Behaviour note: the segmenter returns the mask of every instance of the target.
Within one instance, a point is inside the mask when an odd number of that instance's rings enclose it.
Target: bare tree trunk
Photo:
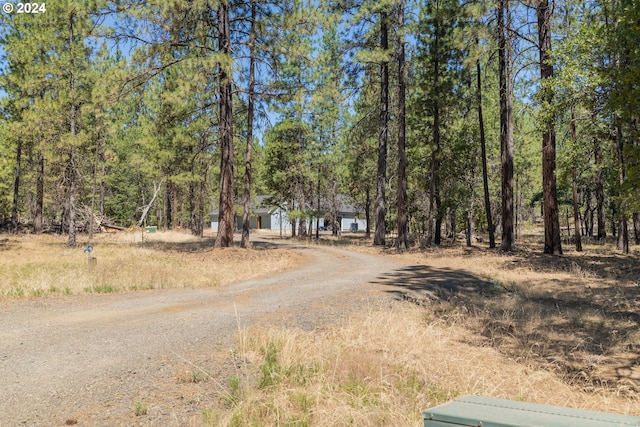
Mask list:
[[[480,135],[482,168],[483,178],[484,201],[485,211],[489,236],[489,247],[494,249],[496,245],[495,241],[494,228],[491,210],[490,195],[489,191],[488,178],[487,161],[486,148],[485,129],[483,116],[482,99],[481,70],[480,61],[478,58],[476,62],[477,82],[477,103]],[[479,44],[479,40],[476,38],[476,44]]]
[[[216,248],[233,246],[234,214],[233,210],[234,204],[233,171],[233,127],[231,71],[221,64],[220,69],[220,112],[219,123],[221,159],[220,166],[220,181],[219,224],[218,233],[215,244]],[[225,1],[220,1],[218,11],[219,50],[225,57],[230,58],[231,54],[231,48],[229,14],[229,4]]]
[[[636,212],[634,213],[633,214],[633,223],[634,233],[635,243],[636,245],[640,245],[640,213]]]
[[[144,224],[145,219],[157,196],[160,190],[162,185],[162,181],[161,180],[159,184],[157,184],[157,186],[155,181],[153,182],[154,188],[154,193],[151,200],[143,209],[143,211],[139,220],[137,224],[139,228],[140,227]]]
[[[542,147],[543,158],[542,162],[543,184],[543,207],[545,235],[544,248],[544,253],[558,255],[562,254],[559,219],[557,199],[556,172],[556,137],[554,123],[547,123],[543,134]],[[554,73],[550,58],[551,48],[551,9],[548,0],[540,0],[537,5],[540,62],[541,78],[543,95],[542,99],[544,105],[551,106],[554,96],[551,88],[547,86],[546,80],[552,78]]]
[[[406,152],[406,108],[405,104],[406,98],[405,73],[405,53],[404,36],[402,32],[404,31],[404,7],[403,0],[398,3],[398,35],[397,44],[398,78],[398,168],[397,203],[398,229],[397,250],[400,252],[405,250],[409,247],[408,238],[407,211],[407,193],[406,170],[407,165]]]
[[[500,98],[500,126],[501,160],[502,208],[502,238],[501,249],[508,251],[513,250],[514,240],[514,157],[513,134],[513,95],[511,69],[512,71],[512,60],[510,36],[508,36],[509,9],[508,0],[500,0],[498,15],[499,76],[500,84],[499,90]]]
[[[249,39],[249,48],[250,52],[249,65],[248,105],[247,118],[247,135],[245,159],[244,191],[243,204],[243,221],[242,234],[240,246],[244,248],[252,247],[249,239],[250,229],[250,209],[252,177],[252,155],[253,133],[254,106],[255,90],[255,50],[256,28],[255,24],[256,14],[256,0],[251,0],[251,19]]]
[[[381,64],[380,108],[380,115],[378,149],[377,176],[377,186],[375,216],[376,222],[375,226],[374,245],[385,245],[385,240],[386,228],[385,224],[386,216],[386,200],[385,193],[386,179],[387,157],[388,124],[389,112],[389,80],[388,61],[384,60]],[[387,51],[389,47],[388,42],[388,17],[386,12],[380,12],[381,49]]]

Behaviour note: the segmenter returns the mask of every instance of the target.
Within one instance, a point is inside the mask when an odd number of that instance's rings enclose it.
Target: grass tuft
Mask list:
[[[148,405],[141,401],[135,401],[133,409],[135,417],[136,416],[144,416],[148,414]]]

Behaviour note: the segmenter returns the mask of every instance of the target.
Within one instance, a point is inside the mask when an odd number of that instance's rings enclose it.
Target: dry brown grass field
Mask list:
[[[302,257],[296,253],[285,249],[263,250],[259,247],[251,251],[234,248],[213,250],[214,240],[211,236],[203,239],[194,237],[187,233],[175,232],[142,233],[138,231],[96,235],[91,243],[94,249],[91,255],[97,259],[97,264],[90,272],[87,253],[82,251],[89,243],[86,236],[80,237],[77,249],[66,248],[66,237],[57,235],[0,235],[0,298],[23,298],[88,293],[105,293],[157,289],[212,287],[250,279],[289,269],[302,262]]]
[[[360,237],[345,235],[341,239],[325,238],[323,243],[394,258],[404,266],[371,284],[382,294],[394,297],[370,300],[345,321],[326,325],[311,331],[293,326],[267,325],[238,331],[235,348],[213,354],[195,355],[176,369],[175,386],[205,409],[193,425],[254,426],[397,426],[422,425],[420,412],[457,396],[474,394],[640,416],[640,255],[636,246],[630,255],[619,254],[610,246],[587,245],[581,254],[565,246],[565,256],[544,256],[536,239],[521,239],[515,252],[505,253],[478,246],[447,245],[437,249],[415,250],[397,255],[393,249],[374,248]],[[302,256],[290,249],[212,250],[212,239],[196,239],[181,233],[161,233],[144,235],[129,233],[99,236],[93,241],[98,264],[90,274],[82,249],[68,250],[59,236],[0,236],[0,299],[62,297],[68,293],[115,292],[165,288],[215,286],[288,269],[303,261]],[[232,366],[221,378],[216,373],[221,365]]]
[[[471,394],[640,416],[640,259],[637,248],[631,255],[619,255],[612,246],[590,245],[580,254],[566,247],[564,257],[542,255],[537,237],[521,239],[518,249],[511,253],[452,245],[397,255],[393,249],[378,249],[356,237],[347,235],[340,239],[328,237],[324,243],[396,258],[406,267],[380,279],[377,285],[395,296],[398,302],[388,305],[369,305],[347,323],[312,332],[291,328],[256,328],[239,334],[236,358],[242,360],[236,376],[229,378],[221,396],[204,414],[210,425],[422,426],[420,412],[461,395]]]

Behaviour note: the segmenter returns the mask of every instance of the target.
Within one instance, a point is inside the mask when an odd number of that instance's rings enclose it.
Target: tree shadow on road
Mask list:
[[[465,295],[483,295],[488,296],[494,294],[499,290],[505,290],[501,286],[481,278],[468,271],[448,268],[436,268],[425,265],[415,265],[402,268],[381,277],[377,283],[391,287],[387,291],[399,299],[406,299],[415,301],[426,300],[443,300],[447,301],[456,296]]]

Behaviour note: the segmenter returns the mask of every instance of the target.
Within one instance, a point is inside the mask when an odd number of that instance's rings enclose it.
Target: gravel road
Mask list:
[[[401,266],[385,258],[326,247],[295,246],[308,260],[302,267],[266,278],[210,289],[147,291],[120,294],[88,295],[6,302],[0,305],[0,427],[16,426],[95,425],[198,425],[202,415],[194,403],[184,400],[175,389],[176,366],[196,354],[202,356],[232,345],[234,335],[242,327],[254,324],[283,324],[310,329],[337,320],[366,297],[380,298],[382,294],[371,282]],[[132,418],[132,405],[139,400],[164,402],[155,406],[151,417]]]

